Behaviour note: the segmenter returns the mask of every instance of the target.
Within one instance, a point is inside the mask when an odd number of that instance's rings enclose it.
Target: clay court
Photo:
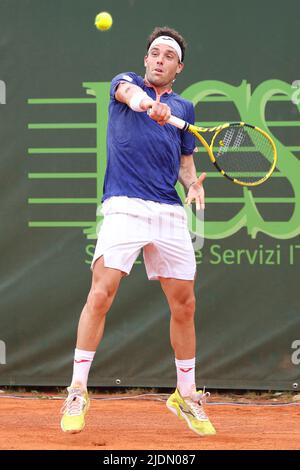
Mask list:
[[[221,396],[215,397],[205,408],[217,430],[217,436],[201,438],[190,431],[185,424],[170,413],[165,406],[165,396],[131,398],[118,400],[116,395],[109,396],[92,395],[91,405],[83,432],[75,435],[65,434],[60,430],[60,409],[63,403],[62,397],[44,396],[38,398],[27,395],[29,399],[13,398],[0,398],[1,421],[0,426],[0,449],[15,450],[19,449],[76,450],[229,450],[263,449],[290,450],[300,449],[300,402],[285,402],[279,398],[274,400],[261,400],[254,402],[248,399],[239,399]]]

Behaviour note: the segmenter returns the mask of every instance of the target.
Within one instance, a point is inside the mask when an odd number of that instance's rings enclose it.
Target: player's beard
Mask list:
[[[163,87],[170,88],[171,88],[174,81],[175,81],[175,76],[173,79],[167,78],[163,76],[157,76],[153,73],[149,71],[146,71],[146,78],[149,83],[152,84],[156,87],[163,88]]]

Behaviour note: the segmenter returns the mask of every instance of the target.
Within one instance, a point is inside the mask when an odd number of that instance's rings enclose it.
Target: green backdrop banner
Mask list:
[[[0,385],[64,385],[70,382],[78,319],[88,292],[91,278],[90,265],[98,231],[102,221],[100,210],[106,159],[106,133],[109,82],[116,73],[134,71],[142,76],[146,39],[156,25],[169,25],[180,31],[188,42],[184,71],[175,82],[175,91],[194,103],[197,122],[205,126],[238,120],[254,123],[271,134],[277,145],[279,157],[277,172],[266,185],[249,190],[231,184],[216,173],[203,149],[199,148],[195,158],[198,172],[207,171],[205,223],[199,223],[189,208],[188,213],[189,226],[195,249],[198,271],[196,286],[197,308],[197,385],[213,388],[300,389],[300,308],[299,304],[300,230],[300,83],[298,23],[300,6],[296,0],[265,2],[254,0],[250,4],[233,1],[206,3],[190,0],[183,5],[179,0],[108,0],[103,2],[72,0],[0,0],[0,61],[1,209]],[[107,319],[105,335],[97,353],[90,376],[90,386],[174,386],[176,378],[173,353],[169,341],[169,309],[159,284],[147,280],[143,262],[139,256],[130,276],[124,279]],[[94,26],[94,17],[101,10],[109,10],[115,21],[110,31],[100,33]],[[183,188],[178,184],[179,195],[184,198]]]

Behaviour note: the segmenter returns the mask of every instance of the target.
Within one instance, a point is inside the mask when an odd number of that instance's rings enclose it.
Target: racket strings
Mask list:
[[[273,147],[269,139],[260,132],[248,126],[231,126],[224,129],[216,136],[213,152],[218,166],[230,177],[245,183],[253,183],[262,179],[270,171],[274,161],[274,152]]]

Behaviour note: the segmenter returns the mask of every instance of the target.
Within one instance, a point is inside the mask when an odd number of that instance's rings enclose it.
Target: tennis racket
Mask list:
[[[244,186],[257,186],[265,182],[272,174],[276,166],[277,158],[277,152],[275,144],[271,138],[267,133],[255,126],[241,122],[227,123],[216,127],[208,128],[198,127],[187,122],[175,116],[171,116],[168,122],[179,129],[192,133],[201,143],[207,151],[211,161],[220,173],[234,183]],[[202,134],[212,137],[209,144]]]

